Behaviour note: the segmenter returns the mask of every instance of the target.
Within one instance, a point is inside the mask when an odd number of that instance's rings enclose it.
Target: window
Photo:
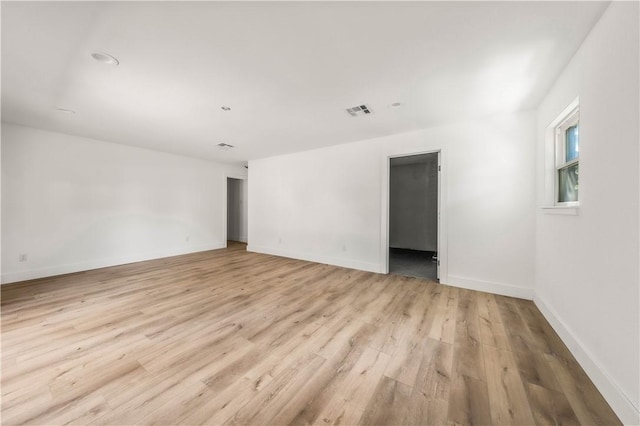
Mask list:
[[[579,109],[577,106],[568,113],[558,118],[560,122],[555,128],[555,205],[560,206],[574,206],[578,205],[579,199],[579,147],[580,143],[579,124]]]

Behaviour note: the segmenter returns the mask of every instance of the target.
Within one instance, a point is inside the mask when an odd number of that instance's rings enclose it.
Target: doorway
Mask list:
[[[248,218],[247,199],[248,187],[246,179],[242,179],[227,177],[227,227],[226,231],[227,235],[227,241],[247,243]]]
[[[439,276],[439,261],[438,257],[439,237],[439,199],[440,177],[439,152],[389,158],[389,192],[388,245],[389,273],[438,281]]]

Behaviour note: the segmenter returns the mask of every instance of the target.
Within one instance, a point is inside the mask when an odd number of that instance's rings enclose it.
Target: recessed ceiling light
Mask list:
[[[399,108],[402,104],[399,102],[395,102],[391,104],[391,107],[394,108]]]
[[[73,110],[64,108],[56,108],[57,110],[66,114],[70,114],[71,115],[77,113]]]
[[[224,111],[230,111],[231,109],[231,108],[227,106],[223,106],[220,108]]]
[[[119,65],[119,60],[114,57],[113,56],[103,52],[95,52],[90,55],[98,62],[108,65],[111,65],[115,66]]]

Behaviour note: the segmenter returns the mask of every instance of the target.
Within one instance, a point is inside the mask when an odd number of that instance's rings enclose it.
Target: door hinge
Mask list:
[[[440,266],[440,260],[437,261],[437,266]]]
[[[439,164],[438,169],[438,171],[441,171],[441,167]]]

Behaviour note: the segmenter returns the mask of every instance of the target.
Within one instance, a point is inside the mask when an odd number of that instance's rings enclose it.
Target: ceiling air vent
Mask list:
[[[352,116],[359,116],[369,114],[371,113],[371,110],[365,105],[358,105],[360,106],[356,106],[349,108],[345,110]]]
[[[222,150],[228,150],[234,147],[235,146],[228,144],[224,143],[220,143],[216,145]]]

